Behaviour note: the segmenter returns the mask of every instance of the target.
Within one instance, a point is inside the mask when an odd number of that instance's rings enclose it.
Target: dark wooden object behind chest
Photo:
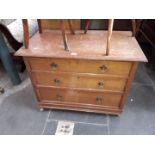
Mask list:
[[[155,20],[151,19],[145,19],[141,20],[141,21],[139,29],[137,33],[137,37],[136,37],[140,45],[145,53],[145,54],[147,57],[149,62],[148,65],[151,69],[155,70]]]

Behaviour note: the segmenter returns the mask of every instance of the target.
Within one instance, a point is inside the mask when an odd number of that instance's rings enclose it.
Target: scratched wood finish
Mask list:
[[[107,74],[120,75],[126,77],[128,77],[132,63],[130,62],[112,61],[108,61],[92,60],[94,61],[87,60],[83,60],[65,59],[58,59],[40,58],[29,58],[29,62],[32,70],[37,71],[37,70],[46,71],[50,71],[69,72],[86,73],[103,74]],[[55,68],[54,66],[55,64]]]
[[[36,33],[30,40],[29,48],[28,49],[22,48],[21,49],[17,51],[15,55],[19,56],[44,57],[61,58],[78,59],[99,60],[104,60],[125,61],[142,61],[146,62],[147,60],[141,49],[138,44],[138,43],[134,37],[131,37],[132,33],[127,31],[113,31],[113,33],[111,39],[111,48],[109,56],[106,56],[107,31],[95,31],[93,30],[86,34],[83,34],[83,31],[76,31],[77,35],[72,35],[68,30],[67,34],[67,38],[69,43],[69,45],[71,48],[70,52],[65,52],[61,32],[60,30],[45,30],[43,34]]]

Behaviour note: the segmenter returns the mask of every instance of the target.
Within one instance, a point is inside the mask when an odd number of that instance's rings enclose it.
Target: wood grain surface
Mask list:
[[[103,74],[118,75],[126,77],[128,77],[132,63],[130,62],[117,61],[93,60],[69,59],[63,59],[59,58],[55,59],[49,58],[34,58],[30,57],[32,58],[28,58],[29,63],[31,67],[31,70],[36,71],[52,71],[67,72],[86,73]]]
[[[69,32],[67,35],[68,40],[68,44],[70,48],[70,52],[65,52],[63,45],[62,37],[60,31],[52,30],[46,30],[41,34],[37,33],[30,39],[29,48],[27,49],[22,48],[18,51],[17,51],[15,55],[20,56],[42,57],[64,58],[88,59],[93,60],[91,59],[104,60],[108,60],[135,61],[147,61],[147,60],[136,40],[133,36],[132,38],[132,33],[127,31],[121,32],[123,31],[113,31],[113,34],[111,38],[111,49],[109,55],[110,56],[105,56],[106,52],[106,45],[107,31],[93,31],[95,30],[90,31],[86,34],[83,34],[83,31],[78,31],[76,35],[73,35]]]
[[[119,107],[122,95],[123,94],[116,93],[112,93],[104,92],[106,93],[100,92],[87,91],[77,90],[67,89],[55,88],[51,88],[41,87],[39,88],[38,88],[41,99],[41,101],[54,101],[69,102],[74,104],[75,103],[82,103],[91,105],[95,105],[113,107]]]
[[[45,29],[60,29],[60,20],[58,19],[41,19],[42,28]],[[81,23],[80,19],[72,19],[71,21],[74,29],[79,30],[80,28]],[[69,29],[69,25],[67,20],[65,20],[65,25],[66,29]]]
[[[61,87],[72,88],[87,89],[106,90],[116,91],[120,91],[123,92],[126,84],[127,79],[118,77],[116,76],[109,76],[94,74],[87,74],[73,73],[51,72],[32,72],[32,74],[36,80],[36,85],[42,86],[46,86]]]

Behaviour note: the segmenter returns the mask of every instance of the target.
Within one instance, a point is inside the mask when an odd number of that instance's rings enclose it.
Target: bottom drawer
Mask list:
[[[74,104],[75,103],[94,105],[102,106],[115,107],[119,107],[121,100],[122,94],[118,93],[100,92],[85,91],[77,90],[62,89],[54,88],[49,88],[41,87],[37,89],[39,90],[38,91],[40,96],[41,101],[45,102],[56,101],[66,102]]]

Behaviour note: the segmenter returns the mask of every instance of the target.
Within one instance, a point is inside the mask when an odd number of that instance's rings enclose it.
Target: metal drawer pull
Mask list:
[[[63,98],[64,97],[59,94],[56,94],[56,98],[59,100],[62,100]]]
[[[103,100],[101,96],[97,96],[96,98],[96,102],[99,104],[101,104]]]
[[[56,70],[58,66],[57,64],[53,63],[51,65],[51,69],[54,70]]]
[[[108,69],[106,65],[103,65],[99,67],[102,72],[108,71],[106,70]]]
[[[98,84],[99,88],[103,88],[104,86],[104,81],[99,81]]]
[[[59,85],[60,84],[60,80],[56,78],[53,80],[56,85]]]

